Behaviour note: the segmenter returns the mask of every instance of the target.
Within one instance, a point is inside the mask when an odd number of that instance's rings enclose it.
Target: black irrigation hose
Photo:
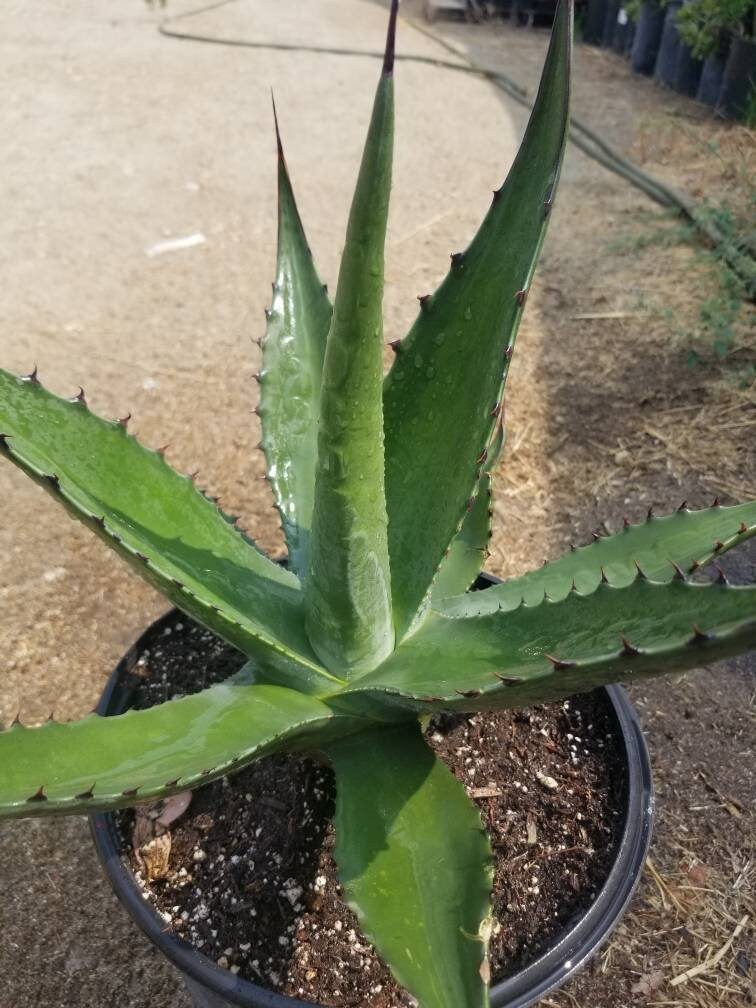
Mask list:
[[[644,171],[632,162],[622,156],[596,132],[575,117],[571,117],[569,138],[575,146],[609,170],[619,175],[659,204],[675,210],[692,224],[707,244],[711,244],[741,282],[749,300],[756,302],[756,262],[753,249],[746,243],[740,243],[722,232],[706,210],[689,197]],[[231,38],[215,37],[179,31],[169,25],[233,3],[239,0],[218,0],[214,3],[162,20],[158,32],[169,38],[203,43],[245,48],[318,53],[322,54],[383,59],[384,52],[270,42],[258,42]],[[527,90],[503,73],[479,66],[431,30],[413,20],[405,19],[413,27],[465,63],[417,55],[397,54],[396,59],[473,74],[489,81],[520,104],[529,109],[533,107]]]

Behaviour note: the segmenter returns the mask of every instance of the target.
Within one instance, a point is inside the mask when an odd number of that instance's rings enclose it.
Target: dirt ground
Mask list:
[[[59,0],[43,6],[16,0],[6,9],[0,46],[3,152],[0,263],[6,293],[0,306],[0,364],[21,373],[37,362],[43,382],[63,395],[84,387],[93,410],[110,417],[132,412],[136,431],[149,446],[169,444],[168,459],[184,472],[196,469],[264,547],[277,550],[282,540],[262,475],[254,416],[256,347],[273,270],[275,170],[268,88],[274,86],[293,180],[321,273],[332,284],[377,69],[366,59],[169,41],[155,31],[159,15],[136,0]],[[748,369],[754,363],[753,314],[739,310],[723,360],[711,353],[701,307],[718,297],[710,262],[690,245],[647,243],[653,230],[673,227],[643,195],[571,147],[540,270],[520,336],[507,399],[509,447],[497,484],[497,526],[489,566],[493,573],[516,574],[627,515],[637,520],[652,503],[662,514],[687,499],[692,506],[756,495],[756,403]],[[628,917],[593,967],[542,1003],[563,1008],[741,1006],[753,998],[754,664],[745,660],[633,689],[654,758],[660,812],[649,867]],[[74,717],[91,708],[115,659],[165,604],[20,473],[0,468],[0,669],[0,721]],[[4,825],[0,830],[0,1008],[55,1008],[118,1004],[130,1008],[188,1005],[168,967],[134,929],[101,878],[81,819]],[[526,118],[523,109],[474,76],[403,62],[398,69],[397,159],[388,251],[386,339],[402,335],[417,310],[416,295],[430,291],[446,270],[448,253],[465,245],[512,157]],[[618,57],[577,47],[574,112],[622,151],[699,198],[727,199],[739,214],[749,208],[742,168],[756,145],[752,133],[711,123],[692,105],[632,76]],[[385,13],[365,0],[262,4],[238,0],[183,23],[185,29],[225,37],[374,49],[381,47]],[[433,26],[471,58],[533,86],[545,48],[546,33],[440,23]],[[675,987],[670,979],[723,948],[745,915],[748,923],[714,968]],[[404,21],[398,46],[403,53],[444,54]],[[201,233],[206,241],[180,251],[146,255],[159,241]],[[749,550],[734,576],[753,580],[756,564]],[[168,14],[189,11],[194,4],[170,0]],[[419,15],[419,2],[403,4],[405,19]],[[689,366],[694,345],[704,363]]]

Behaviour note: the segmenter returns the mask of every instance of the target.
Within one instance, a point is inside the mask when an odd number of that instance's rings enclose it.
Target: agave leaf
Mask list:
[[[504,426],[500,424],[495,440],[481,463],[484,467],[477,484],[475,497],[471,498],[461,529],[453,541],[441,565],[432,589],[432,604],[466,591],[473,583],[480,572],[488,553],[488,545],[491,534],[491,524],[492,472],[499,460],[504,443]]]
[[[376,666],[393,648],[384,479],[382,388],[382,306],[385,238],[391,182],[393,139],[393,45],[397,3],[392,4],[385,63],[378,87],[349,220],[324,363],[309,574],[306,580],[307,629],[315,651],[329,668],[345,677]]]
[[[132,564],[136,571],[182,609],[278,674],[304,689],[333,688],[335,678],[320,667],[305,635],[303,598],[297,578],[263,555],[198,490],[191,479],[175,472],[159,453],[143,448],[121,423],[105,421],[93,414],[81,400],[67,401],[50,394],[34,379],[19,379],[0,369],[0,452],[23,469]]]
[[[278,159],[278,248],[276,277],[271,308],[267,313],[266,335],[262,345],[262,369],[259,375],[262,442],[267,464],[267,472],[287,542],[290,568],[299,575],[306,572],[309,535],[312,516],[320,393],[323,359],[332,310],[328,295],[317,274],[296,204],[285,160],[274,106]]]
[[[162,797],[204,784],[263,755],[281,749],[292,750],[306,748],[342,733],[360,729],[359,719],[338,716],[320,700],[280,686],[250,685],[234,680],[146,710],[133,710],[111,718],[92,715],[71,723],[48,722],[32,729],[17,724],[0,733],[0,819],[104,811]]]
[[[480,975],[486,952],[485,920],[489,912],[491,852],[477,812],[463,788],[426,745],[416,724],[373,731],[339,741],[325,748],[335,770],[337,790],[335,855],[346,900],[359,917],[361,928],[390,967],[397,980],[415,996],[423,1008],[481,1008],[488,1004],[487,987]]]
[[[555,601],[566,597],[573,584],[583,594],[592,592],[604,576],[614,585],[629,584],[636,577],[638,566],[651,580],[668,580],[675,572],[675,566],[687,574],[704,565],[756,534],[756,501],[729,507],[716,506],[694,512],[682,508],[672,515],[661,517],[649,516],[642,524],[626,526],[621,532],[611,536],[601,536],[589,545],[576,549],[539,569],[492,587],[485,591],[443,600],[436,607],[446,615],[462,616],[515,608],[523,601],[528,605],[537,604],[546,594]]]
[[[517,610],[454,618],[431,612],[422,627],[396,650],[382,666],[353,684],[339,698],[340,706],[353,697],[357,709],[381,699],[415,711],[451,708],[469,710],[517,707],[558,698],[613,682],[699,667],[756,646],[756,586],[733,587],[723,582],[700,584],[677,580],[667,583],[651,582],[640,575],[629,585],[617,588],[603,582],[588,596],[573,591],[562,601],[543,600],[534,606],[522,605]]]
[[[559,174],[567,131],[572,29],[572,1],[562,0],[557,9],[551,43],[537,97],[523,142],[510,172],[467,251],[453,258],[451,270],[437,291],[422,304],[418,318],[400,347],[384,386],[386,491],[395,629],[399,640],[416,619],[445,551],[459,527],[479,475],[477,460],[489,441],[501,407],[502,391],[523,306],[541,246]]]

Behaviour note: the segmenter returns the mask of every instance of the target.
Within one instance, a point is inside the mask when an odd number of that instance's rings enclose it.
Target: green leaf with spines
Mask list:
[[[327,293],[317,274],[297,207],[284,155],[274,106],[278,159],[278,241],[277,268],[271,307],[266,313],[266,334],[262,344],[262,369],[259,374],[260,394],[261,443],[266,458],[267,474],[281,518],[288,549],[288,565],[296,574],[305,575],[312,515],[323,360],[332,311]]]
[[[627,524],[618,534],[607,536],[596,534],[594,543],[576,549],[541,568],[496,585],[485,591],[439,600],[435,607],[446,615],[461,616],[517,608],[522,601],[531,606],[541,601],[546,593],[553,601],[565,598],[573,586],[584,595],[594,590],[604,576],[615,586],[627,584],[634,580],[638,567],[651,580],[668,580],[675,572],[676,567],[688,574],[705,565],[756,534],[756,501],[728,507],[718,505],[698,511],[689,511],[683,506],[671,515],[660,517],[650,514],[644,522],[634,525]]]
[[[502,709],[544,702],[614,682],[694,668],[745,651],[756,645],[756,586],[735,587],[719,582],[699,584],[676,579],[667,583],[653,582],[638,574],[631,584],[617,588],[603,581],[587,596],[574,591],[560,601],[543,600],[535,605],[521,604],[518,609],[455,618],[431,612],[421,628],[403,643],[380,668],[350,685],[337,697],[340,709],[348,710],[353,699],[357,710],[376,702],[416,711]]]
[[[467,251],[453,258],[451,270],[435,294],[424,300],[417,320],[400,346],[384,388],[386,483],[394,620],[398,640],[414,625],[445,552],[461,523],[477,479],[476,460],[489,440],[501,407],[502,390],[521,313],[542,243],[558,179],[567,132],[572,34],[572,3],[564,0],[558,5],[551,42],[539,90],[524,139],[507,178]]]
[[[93,714],[72,723],[49,722],[31,729],[17,723],[0,733],[0,818],[92,813],[132,805],[139,801],[155,800],[211,781],[266,754],[283,749],[290,751],[316,747],[364,725],[359,719],[339,715],[318,699],[280,686],[250,685],[235,679],[145,710],[132,710],[117,716],[103,717]]]
[[[488,944],[484,923],[490,911],[491,851],[476,809],[457,780],[426,744],[416,724],[372,731],[338,741],[325,749],[336,775],[335,856],[346,901],[359,917],[361,929],[390,967],[398,982],[417,998],[421,1008],[481,1008],[488,1005],[487,987],[480,975]]]
[[[392,5],[387,42],[387,55],[379,82],[348,225],[324,362],[309,572],[305,580],[307,630],[314,649],[328,669],[347,678],[376,666],[394,648],[384,482],[382,382],[383,340],[382,303],[384,276],[384,250],[392,172],[394,107],[393,96],[393,40],[397,4]]]
[[[492,515],[492,473],[499,461],[504,443],[504,426],[500,424],[491,445],[480,458],[481,470],[474,497],[468,504],[468,509],[461,527],[442,562],[432,590],[432,604],[449,597],[453,597],[469,589],[482,569],[485,559],[488,555],[488,546],[491,535]]]
[[[265,666],[282,681],[308,691],[332,689],[337,680],[321,667],[309,644],[304,627],[303,597],[297,578],[257,550],[196,487],[192,479],[174,472],[160,453],[142,447],[122,423],[103,420],[90,411],[83,400],[65,400],[51,394],[35,378],[20,379],[0,369],[0,452],[18,465],[124,557],[136,571],[182,609]]]

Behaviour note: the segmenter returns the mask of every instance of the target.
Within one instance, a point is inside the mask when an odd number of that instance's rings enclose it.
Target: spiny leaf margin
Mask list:
[[[253,685],[231,680],[199,692],[146,709],[105,717],[93,714],[77,721],[62,723],[50,721],[33,728],[17,723],[0,733],[0,819],[79,814],[111,810],[148,800],[153,801],[212,781],[264,755],[282,749],[289,751],[320,745],[337,735],[360,729],[366,721],[338,714],[318,699],[281,686]]]
[[[275,102],[273,108],[278,157],[278,243],[276,275],[271,306],[266,312],[266,335],[260,342],[262,353],[262,368],[256,376],[260,387],[260,403],[256,410],[260,418],[262,431],[261,445],[266,461],[266,474],[279,512],[288,550],[288,567],[300,576],[306,575],[314,490],[320,391],[326,340],[332,317],[332,307],[326,290],[317,273],[296,202],[283,150]]]
[[[505,440],[503,422],[501,422],[490,449],[485,449],[478,460],[482,468],[475,495],[468,503],[466,515],[460,530],[454,539],[441,564],[433,585],[431,600],[433,606],[447,598],[454,597],[468,590],[478,576],[489,553],[488,546],[492,533],[492,521],[493,473],[499,461]]]
[[[516,608],[523,602],[529,605],[537,604],[546,596],[556,601],[565,598],[572,588],[584,594],[590,594],[604,578],[617,587],[634,581],[639,568],[651,580],[669,580],[678,572],[688,575],[709,564],[756,534],[756,501],[725,507],[716,502],[711,508],[689,511],[684,503],[672,515],[656,516],[650,509],[645,521],[633,525],[626,521],[621,532],[605,536],[596,531],[590,544],[577,548],[541,568],[493,586],[485,591],[456,596],[434,602],[434,608],[447,616],[465,616]]]
[[[402,644],[381,667],[349,686],[335,699],[341,709],[379,703],[426,714],[450,709],[464,711],[511,708],[558,699],[602,685],[699,667],[756,647],[756,586],[734,587],[723,582],[700,584],[687,581],[652,582],[639,573],[631,584],[616,588],[604,581],[589,595],[573,591],[562,601],[544,599],[534,605],[521,604],[518,609],[465,617],[451,617],[432,612],[419,630]]]
[[[406,338],[397,347],[397,355],[383,387],[386,443],[386,485],[394,619],[398,641],[418,624],[444,553],[460,527],[480,473],[476,460],[489,443],[502,407],[502,392],[512,354],[516,332],[545,233],[559,175],[567,135],[572,34],[572,0],[561,0],[557,8],[551,42],[538,94],[522,145],[506,180],[467,251],[452,256],[451,270],[435,294],[422,300],[420,314]]]
[[[309,691],[330,690],[339,681],[320,666],[304,633],[303,597],[297,578],[258,550],[196,486],[193,479],[173,471],[160,452],[145,448],[128,432],[127,421],[105,421],[90,411],[82,394],[69,401],[52,394],[41,385],[35,371],[27,377],[18,377],[0,369],[0,453],[18,466],[126,560],[134,570],[180,608],[292,684]]]

